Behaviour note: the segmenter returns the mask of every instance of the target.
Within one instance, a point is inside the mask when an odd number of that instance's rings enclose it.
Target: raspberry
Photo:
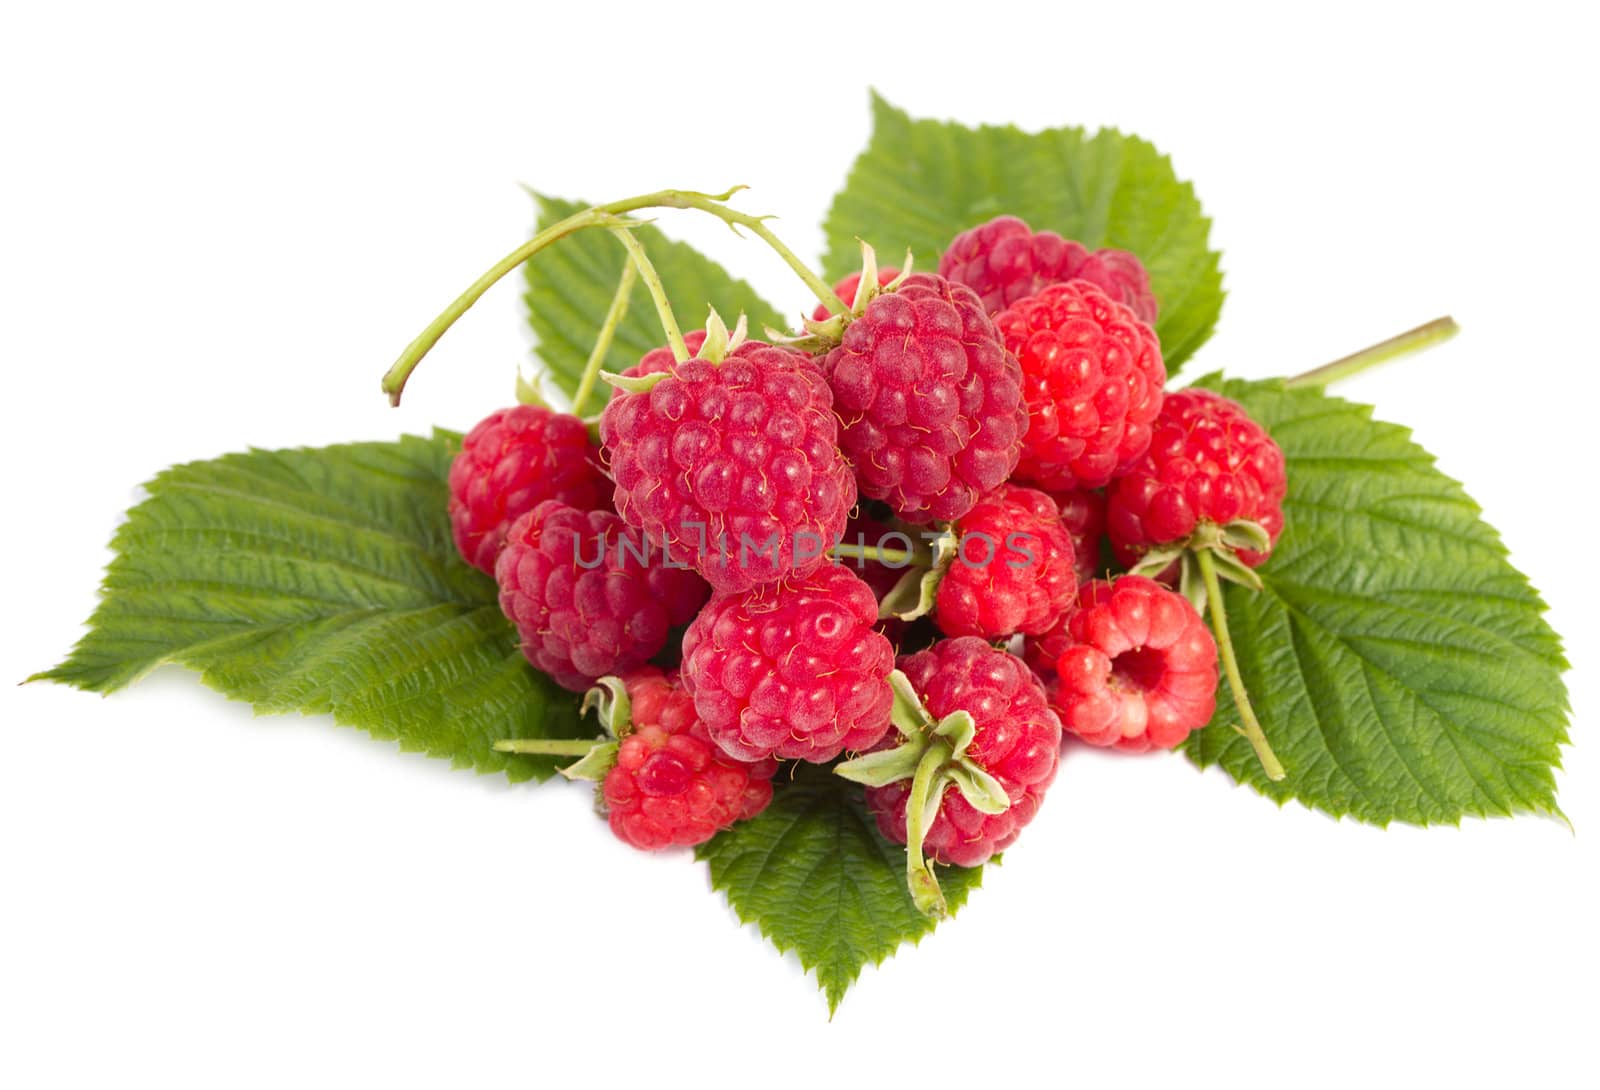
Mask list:
[[[1016,355],[1023,373],[1028,426],[1016,475],[1050,489],[1083,489],[1103,486],[1145,454],[1163,399],[1165,371],[1156,337],[1131,311],[1086,282],[1054,285],[1009,307],[994,318],[1008,349]]]
[[[1168,395],[1154,426],[1154,437],[1147,454],[1108,490],[1107,529],[1120,563],[1130,567],[1151,547],[1189,540],[1205,526],[1211,534],[1235,521],[1253,522],[1267,533],[1267,550],[1237,549],[1238,559],[1251,568],[1264,562],[1283,529],[1282,501],[1286,492],[1285,462],[1280,447],[1236,402],[1207,390],[1187,388]]]
[[[1044,678],[1046,690],[1066,729],[1091,744],[1136,752],[1177,746],[1192,731],[1207,725],[1214,711],[1218,672],[1218,647],[1200,615],[1186,599],[1146,577],[1123,575],[1113,582],[1095,581],[1080,590],[1076,611],[1043,636],[1026,642],[1024,656]]]
[[[878,742],[888,729],[892,695],[888,677],[893,667],[893,652],[887,638],[873,628],[879,608],[870,588],[846,568],[829,562],[802,578],[713,598],[693,621],[683,639],[683,678],[712,739],[729,755],[741,760],[757,760],[773,756],[827,762],[846,750],[862,750]]]
[[[1153,325],[1158,314],[1157,302],[1150,290],[1148,274],[1137,257],[1122,250],[1104,249],[1091,253],[1079,243],[1050,232],[1033,232],[1023,220],[1013,216],[1002,216],[957,235],[940,259],[939,274],[974,288],[991,314],[1036,293],[1050,285],[1075,279],[1086,280],[1131,309],[1143,322]]]
[[[855,468],[862,495],[886,501],[898,516],[911,523],[954,520],[969,511],[979,496],[1002,483],[1016,467],[1021,441],[1028,424],[1022,397],[1022,374],[972,291],[930,274],[913,274],[894,291],[878,295],[845,328],[841,343],[826,354],[822,362],[843,427],[840,442]]]
[[[921,722],[902,722],[900,710],[895,717],[903,738],[886,740],[878,750],[835,769],[846,777],[867,784],[866,800],[884,837],[908,846],[908,879],[918,906],[933,914],[942,914],[943,898],[923,859],[960,866],[978,866],[1016,841],[1023,827],[1033,818],[1057,770],[1062,725],[1038,682],[1020,660],[973,636],[940,641],[927,650],[901,658],[896,683],[902,706],[915,705]],[[912,812],[907,802],[917,793],[924,792],[929,805]]]
[[[720,592],[737,592],[790,575],[803,575],[822,564],[826,549],[842,531],[856,498],[855,480],[838,446],[838,428],[827,383],[808,356],[788,348],[748,340],[717,364],[698,357],[670,367],[650,390],[613,397],[602,414],[601,433],[615,484],[614,499],[618,512],[651,541],[667,545],[676,561],[692,565]]]
[[[939,583],[935,605],[937,624],[948,635],[999,639],[1018,632],[1037,633],[1048,629],[1070,605],[1077,590],[1073,544],[1054,501],[1043,492],[1008,484],[985,496],[954,528],[959,540],[959,549]]]
[[[566,688],[582,692],[598,678],[641,665],[665,646],[671,627],[689,622],[709,595],[707,585],[695,573],[663,563],[659,550],[652,549],[618,516],[608,511],[584,512],[558,501],[546,501],[514,523],[495,569],[502,610],[517,628],[528,661]]]
[[[853,303],[862,279],[862,273],[857,270],[835,284],[833,290],[847,305]],[[899,276],[899,268],[886,267],[879,270],[877,279],[880,287],[887,285]],[[813,321],[824,322],[830,318],[832,313],[826,305],[820,304],[814,310],[812,316]]]
[[[618,837],[638,849],[653,850],[704,843],[722,829],[762,812],[772,799],[771,778],[778,767],[775,761],[748,763],[732,760],[712,743],[690,697],[675,676],[653,667],[643,667],[621,678],[629,701],[631,728],[623,727],[615,763],[604,777],[601,793],[610,826]]]
[[[1092,580],[1101,569],[1101,544],[1106,528],[1106,498],[1102,492],[1089,490],[1070,490],[1050,493],[1060,509],[1062,520],[1073,542],[1076,574],[1080,586]]]
[[[467,434],[449,472],[449,513],[457,549],[467,562],[491,575],[511,524],[545,500],[555,499],[584,511],[608,507],[609,484],[599,466],[599,457],[580,418],[538,406],[521,405],[492,413]]]

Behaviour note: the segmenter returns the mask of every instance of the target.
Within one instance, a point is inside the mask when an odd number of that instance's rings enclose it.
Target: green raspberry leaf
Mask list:
[[[553,384],[569,396],[574,393],[616,290],[626,257],[622,244],[607,231],[580,231],[541,253],[525,265],[527,288],[524,298],[538,342],[538,354]],[[755,337],[766,327],[786,328],[794,323],[765,302],[746,281],[733,278],[719,265],[685,243],[671,240],[654,227],[639,227],[633,232],[647,251],[664,284],[671,305],[684,331],[702,328],[709,306],[714,306],[730,327],[743,312]],[[666,343],[646,286],[636,281],[626,315],[618,327],[603,366],[614,373],[635,365],[643,354]],[[536,194],[539,230],[583,210],[587,205]],[[597,400],[583,408],[593,413],[601,402]]]
[[[1210,375],[1198,383],[1240,401],[1283,447],[1289,472],[1285,530],[1270,561],[1259,570],[1266,588],[1259,593],[1229,585],[1224,595],[1243,678],[1271,744],[1289,773],[1281,783],[1267,781],[1247,741],[1230,729],[1238,716],[1223,684],[1213,722],[1186,742],[1189,756],[1202,766],[1215,765],[1279,802],[1294,798],[1315,809],[1372,823],[1457,824],[1462,817],[1532,812],[1558,815],[1553,772],[1567,737],[1568,704],[1561,641],[1544,619],[1545,603],[1512,565],[1497,534],[1459,484],[1443,474],[1403,427],[1372,420],[1371,408],[1279,382],[1224,381]]]
[[[1135,253],[1147,268],[1160,309],[1156,328],[1170,375],[1212,334],[1224,296],[1218,253],[1208,247],[1209,224],[1190,183],[1178,180],[1168,158],[1142,139],[1105,128],[1092,135],[1079,128],[1057,128],[1030,135],[1012,126],[976,128],[913,118],[873,94],[874,132],[869,146],[853,166],[844,189],[836,197],[825,224],[829,250],[823,268],[835,280],[860,268],[859,238],[872,243],[883,263],[898,264],[909,246],[919,269],[933,271],[943,250],[957,233],[1001,214],[1020,215],[1034,230],[1051,230],[1093,249],[1111,247]]]
[[[905,942],[915,943],[935,925],[914,906],[906,882],[905,848],[884,840],[866,808],[862,788],[817,766],[799,765],[791,782],[778,783],[773,803],[763,813],[724,832],[696,852],[709,863],[713,887],[722,890],[742,921],[755,924],[780,951],[795,951],[804,969],[813,970],[833,1012],[865,964],[879,964]],[[952,913],[981,882],[981,868],[940,867],[936,872]]]
[[[37,676],[105,694],[121,688],[158,666],[172,662],[198,670],[207,684],[264,712],[331,713],[336,721],[480,772],[503,772],[513,781],[550,776],[555,760],[498,753],[492,743],[510,737],[583,737],[593,732],[579,723],[577,700],[532,669],[520,653],[516,632],[498,609],[494,580],[460,561],[451,538],[446,477],[460,437],[438,432],[433,438],[242,454],[177,466],[156,477],[113,540],[114,553],[89,630],[64,663]]]

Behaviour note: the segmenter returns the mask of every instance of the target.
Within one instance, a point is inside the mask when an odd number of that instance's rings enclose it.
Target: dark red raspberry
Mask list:
[[[921,849],[926,857],[940,863],[968,867],[980,865],[1015,842],[1024,826],[1032,820],[1057,770],[1062,727],[1041,686],[1020,660],[974,637],[939,641],[927,650],[900,658],[899,665],[935,722],[958,710],[971,713],[976,729],[965,756],[999,782],[1011,804],[1001,813],[987,814],[975,809],[954,785],[944,786],[936,816],[926,826]],[[904,779],[867,790],[867,802],[883,835],[895,843],[907,843],[907,801],[912,789],[912,780]],[[891,737],[880,749],[893,747],[899,741]]]
[[[1101,571],[1101,543],[1106,531],[1106,498],[1102,492],[1091,490],[1072,490],[1049,493],[1060,509],[1062,521],[1073,541],[1075,562],[1075,572],[1080,586],[1090,581]]]
[[[580,418],[538,406],[521,405],[492,413],[467,434],[449,472],[449,512],[456,545],[465,561],[491,574],[510,525],[545,500],[554,499],[584,511],[608,507],[610,485],[599,466],[599,454]]]
[[[1007,308],[994,319],[1008,349],[1016,355],[1023,372],[1028,424],[1016,476],[1056,490],[1102,487],[1145,454],[1163,400],[1164,366],[1155,334],[1129,310],[1084,281],[1051,286]]]
[[[664,647],[672,627],[690,622],[710,592],[704,581],[690,571],[665,564],[659,549],[650,547],[615,514],[608,511],[583,512],[557,501],[546,501],[514,523],[495,569],[502,610],[518,629],[524,653],[532,664],[566,688],[582,692],[601,677],[640,666]]]
[[[953,527],[960,546],[938,586],[934,616],[941,630],[950,635],[999,639],[1018,633],[1045,632],[1070,606],[1077,589],[1073,544],[1054,501],[1047,495],[1033,489],[1008,484],[987,495]]]
[[[838,446],[838,426],[828,385],[810,357],[791,349],[747,340],[718,364],[696,358],[674,366],[650,390],[613,397],[602,414],[601,433],[615,484],[616,511],[654,542],[667,544],[675,561],[692,565],[719,591],[734,592],[816,569],[843,528],[856,498],[855,480]]]
[[[1187,388],[1168,395],[1154,426],[1154,438],[1146,455],[1108,489],[1108,533],[1120,562],[1129,567],[1152,547],[1189,540],[1203,524],[1217,529],[1237,520],[1258,523],[1274,545],[1283,528],[1282,501],[1286,492],[1285,463],[1281,449],[1238,403],[1207,390]],[[1262,564],[1271,552],[1239,548],[1237,557],[1250,568]]]
[[[992,314],[1055,283],[1078,279],[1090,282],[1132,310],[1144,322],[1153,325],[1158,314],[1157,302],[1151,292],[1148,275],[1139,259],[1126,251],[1104,249],[1091,253],[1078,242],[1067,240],[1052,232],[1033,232],[1023,220],[1013,216],[1002,216],[957,235],[941,258],[938,273],[974,289]]]
[[[862,272],[856,271],[834,284],[834,291],[846,305],[852,304],[861,282]],[[886,267],[879,270],[878,281],[880,287],[887,285],[899,276],[899,269],[892,267]],[[833,314],[826,305],[818,304],[811,315],[814,322],[826,322]]]
[[[692,622],[683,639],[683,679],[712,738],[729,755],[744,761],[776,756],[825,763],[846,750],[862,750],[876,743],[889,728],[892,692],[888,681],[894,654],[887,638],[873,628],[879,607],[868,585],[846,568],[829,562],[805,576],[713,598]]]
[[[1001,484],[1015,468],[1027,419],[1022,400],[1022,374],[974,294],[966,288],[930,274],[912,274],[895,291],[877,295],[845,329],[842,342],[825,356],[822,365],[833,391],[835,408],[843,424],[840,442],[854,466],[862,495],[886,501],[898,516],[911,523],[954,520],[967,512],[982,494]]]
[[[1218,680],[1218,655],[1215,641],[1200,615],[1186,599],[1148,578],[1124,574],[1113,582],[1094,581],[1080,591],[1076,610],[1044,636],[1026,642],[1024,656],[1039,674],[1065,729],[1089,743],[1136,752],[1175,746],[1211,720]]]
[[[761,812],[772,799],[771,779],[778,766],[774,760],[750,763],[733,760],[712,743],[688,693],[680,687],[676,673],[666,674],[654,667],[642,667],[622,677],[629,701],[631,729],[623,728],[615,763],[605,776],[601,790],[610,826],[619,838],[643,851],[702,844],[721,830]]]

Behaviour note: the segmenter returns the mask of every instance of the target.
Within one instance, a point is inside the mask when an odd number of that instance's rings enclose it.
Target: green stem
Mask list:
[[[839,543],[829,549],[829,556],[838,559],[850,559],[880,562],[891,567],[903,568],[916,564],[926,564],[931,562],[931,555],[918,550],[909,550]]]
[[[1213,626],[1224,671],[1243,725],[1238,730],[1250,741],[1268,778],[1277,781],[1284,779],[1286,772],[1273,751],[1255,714],[1241,675],[1230,636],[1223,597],[1211,550],[1202,549],[1194,552],[1204,583]]]
[[[1383,362],[1439,344],[1451,338],[1460,330],[1453,318],[1446,316],[1434,320],[1364,349],[1286,380],[1284,385],[1290,388],[1303,387],[1323,387]]]
[[[690,354],[670,303],[663,283],[642,245],[628,228],[613,228],[613,234],[622,241],[647,288],[655,307],[669,346],[676,362],[682,363],[690,358]]]
[[[604,740],[586,739],[504,739],[494,743],[493,747],[495,751],[528,755],[561,756],[586,756],[597,744],[601,744]]]
[[[569,235],[588,228],[620,226],[622,215],[647,208],[697,209],[713,215],[732,226],[745,226],[773,248],[824,303],[837,312],[848,309],[845,303],[766,227],[761,219],[726,208],[723,203],[742,187],[735,187],[721,194],[666,189],[591,207],[566,218],[541,231],[500,260],[475,281],[411,342],[386,374],[381,385],[393,404],[398,404],[405,385],[417,365],[447,331],[496,282],[542,250]]]
[[[940,919],[948,914],[947,904],[935,876],[923,856],[923,844],[926,834],[926,820],[930,802],[938,803],[932,795],[938,776],[953,753],[952,746],[941,738],[931,742],[917,764],[906,806],[907,838],[907,881],[915,906],[926,915]],[[937,789],[943,790],[942,780]]]
[[[617,288],[595,340],[592,350],[572,400],[572,414],[581,417],[583,408],[595,385],[604,360],[608,353],[617,327],[626,313],[633,287],[637,280],[637,266],[632,260],[624,263]]]

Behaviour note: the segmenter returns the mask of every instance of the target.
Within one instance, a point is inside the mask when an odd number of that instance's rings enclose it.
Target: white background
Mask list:
[[[108,700],[45,685],[0,688],[0,1080],[9,1087],[373,1085],[778,1084],[846,1079],[1211,1085],[1595,1085],[1600,770],[1594,758],[1594,365],[1594,29],[1580,10],[1521,4],[1489,18],[1459,6],[1273,6],[1227,19],[1193,10],[896,6],[653,8],[639,17],[603,6],[220,5],[17,5],[0,30],[0,311],[4,316],[5,617],[0,679],[13,682],[60,659],[93,606],[106,542],[141,481],[166,465],[253,445],[317,444],[469,424],[506,400],[527,347],[516,289],[496,291],[427,360],[400,411],[387,409],[376,383],[391,358],[458,288],[528,233],[531,205],[516,183],[600,199],[667,186],[753,185],[741,206],[769,213],[801,253],[819,253],[822,212],[868,135],[867,83],[920,117],[1119,127],[1151,138],[1198,184],[1231,291],[1218,332],[1194,365],[1256,377],[1298,371],[1447,311],[1465,327],[1454,344],[1348,383],[1341,391],[1406,424],[1473,493],[1542,592],[1571,651],[1575,738],[1559,788],[1575,830],[1538,818],[1383,831],[1272,804],[1173,755],[1131,760],[1071,749],[1049,806],[956,922],[862,977],[831,1023],[812,983],[734,918],[688,858],[644,858],[611,839],[581,787],[508,787],[311,718],[257,718],[172,670]],[[665,223],[797,308],[805,294],[771,254],[681,215]]]

